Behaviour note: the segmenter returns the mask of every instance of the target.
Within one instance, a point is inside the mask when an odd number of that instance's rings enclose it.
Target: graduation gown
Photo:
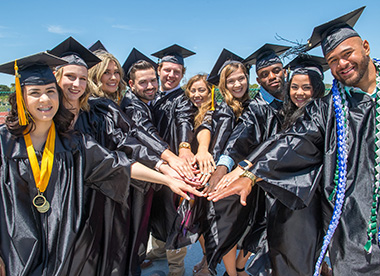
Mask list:
[[[85,266],[90,275],[96,275],[93,273],[98,273],[98,275],[132,275],[136,268],[136,260],[133,253],[135,249],[135,245],[140,239],[138,230],[143,223],[141,211],[145,209],[144,197],[139,195],[149,190],[150,184],[141,181],[131,180],[130,195],[128,199],[128,210],[93,190],[91,197],[92,201],[91,206],[104,206],[104,218],[99,217],[98,212],[89,213],[88,223],[99,225],[100,224],[104,225],[103,229],[99,229],[102,233],[101,245],[99,248],[102,252],[102,259],[95,262],[89,256],[89,261]],[[110,150],[116,150],[123,151],[127,156],[152,168],[158,162],[159,158],[155,152],[145,146],[137,139],[140,131],[135,127],[133,121],[130,120],[113,101],[105,98],[91,98],[89,101],[90,109],[87,113],[83,111],[80,113],[74,128],[95,138],[98,143]],[[93,263],[97,264],[96,272],[91,270],[94,266]]]
[[[308,275],[312,274],[318,251],[321,245],[322,236],[317,230],[321,225],[321,219],[319,215],[320,205],[317,194],[308,208],[296,211],[288,208],[268,193],[264,195],[258,193],[264,193],[261,188],[257,188],[254,205],[255,209],[251,215],[252,224],[249,232],[242,243],[244,249],[255,254],[249,266],[249,271],[254,275]],[[261,98],[261,94],[257,94],[248,109],[241,117],[241,122],[234,130],[225,149],[224,154],[234,159],[235,163],[242,161],[263,142],[280,131],[283,118],[280,113],[281,106],[272,104],[279,102],[273,101],[269,104]],[[305,229],[309,229],[310,238],[303,242],[303,246],[299,248],[298,243],[299,237]],[[250,163],[256,163],[253,158]]]
[[[164,96],[159,91],[153,105],[153,110],[154,124],[157,128],[160,137],[169,144],[169,148],[178,155],[178,149],[180,142],[187,142],[191,143],[193,138],[193,121],[196,108],[186,96],[181,88],[169,93]],[[168,187],[164,186],[154,194],[151,215],[151,232],[154,237],[162,241],[166,241],[169,234],[173,226],[177,213],[177,209],[179,202],[179,197],[172,192]]]
[[[217,265],[225,254],[237,243],[248,224],[248,215],[250,211],[250,205],[253,200],[247,200],[248,206],[243,207],[238,196],[231,196],[215,203],[206,200],[207,216],[207,220],[202,228],[206,229],[204,233],[207,260],[208,262],[210,271],[215,274],[215,270]],[[212,121],[212,139],[210,145],[210,150],[215,160],[218,160],[226,146],[230,137],[234,131],[237,121],[236,117],[231,108],[223,101],[214,111]],[[251,103],[250,99],[243,103],[244,110],[243,115]],[[254,197],[252,192],[250,199]]]
[[[323,221],[323,226],[316,229],[305,229],[297,247],[304,247],[304,240],[308,240],[314,235],[323,235],[331,219],[334,206],[328,199],[335,186],[334,177],[336,162],[337,146],[335,113],[333,105],[332,94],[314,101],[307,106],[305,116],[299,119],[292,128],[285,132],[270,138],[251,154],[250,160],[255,160],[255,164],[250,171],[266,181],[256,183],[261,187],[276,198],[289,209],[295,210],[311,206],[316,193],[320,191],[321,195],[320,201],[321,209],[305,219],[317,220],[320,215]],[[367,240],[367,227],[371,209],[374,178],[374,147],[375,109],[374,103],[370,96],[363,93],[352,92],[347,94],[348,110],[348,144],[347,183],[344,204],[340,221],[330,245],[329,252],[334,275],[380,275],[380,247],[374,244],[372,254],[368,254],[363,250]],[[292,230],[286,228],[283,232]],[[287,244],[280,245],[285,248]]]
[[[132,180],[132,182],[138,182],[140,187],[146,187],[143,189],[132,189],[131,194],[133,201],[131,207],[132,219],[130,223],[131,235],[129,252],[131,252],[129,267],[129,274],[134,275],[138,269],[140,261],[139,252],[141,249],[140,247],[147,249],[147,244],[149,237],[149,220],[154,190],[160,189],[161,185],[144,182],[136,180]],[[141,100],[129,89],[128,89],[120,105],[121,108],[129,118],[131,118],[137,128],[141,128],[145,131],[140,131],[139,141],[143,141],[146,146],[149,147],[160,155],[168,148],[168,144],[161,139],[156,128],[153,123],[153,116],[151,108]]]
[[[4,124],[0,128],[0,144],[1,158],[0,171],[1,175],[0,190],[0,254],[5,263],[7,275],[81,275],[83,271],[76,271],[77,264],[86,262],[88,254],[82,250],[75,251],[75,243],[80,239],[85,249],[92,251],[91,255],[96,259],[95,255],[99,256],[96,246],[100,237],[96,235],[96,225],[86,223],[88,212],[88,194],[89,190],[95,190],[124,206],[129,191],[130,161],[123,153],[111,153],[101,147],[91,139],[82,135],[73,136],[68,139],[57,134],[55,142],[55,156],[50,180],[44,195],[49,202],[51,206],[48,212],[44,214],[39,213],[32,203],[33,198],[38,194],[23,137],[13,139]],[[41,160],[43,152],[37,152],[37,158]]]

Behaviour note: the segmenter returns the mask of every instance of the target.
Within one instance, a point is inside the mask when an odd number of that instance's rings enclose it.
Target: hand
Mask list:
[[[184,198],[187,200],[190,200],[190,198],[188,194],[186,193],[188,192],[194,195],[199,197],[203,197],[204,195],[205,194],[201,192],[196,189],[196,188],[186,184],[185,182],[176,180],[176,179],[169,177],[167,177],[166,185],[175,193]]]
[[[5,264],[4,263],[3,259],[0,257],[0,276],[6,276]]]
[[[195,162],[196,164],[194,154],[192,153],[190,149],[186,148],[182,148],[180,149],[179,150],[179,157],[185,160],[190,166],[194,166]]]
[[[223,166],[218,166],[214,173],[212,175],[210,179],[208,184],[210,184],[202,191],[206,194],[214,191],[216,186],[224,175],[227,173],[227,167]]]
[[[193,178],[193,180],[191,180],[178,174],[178,172],[176,171],[168,165],[163,164],[163,165],[160,166],[160,172],[161,172],[166,175],[178,180],[183,181],[187,184],[197,187],[201,186],[201,182],[196,178]]]
[[[218,191],[212,192],[209,195],[207,199],[214,202],[232,195],[236,194],[240,196],[240,203],[244,206],[246,206],[246,201],[247,197],[250,193],[252,188],[252,180],[246,177],[240,177],[229,185],[229,186],[222,189]]]
[[[216,186],[215,189],[217,191],[229,186],[232,182],[239,178],[239,177],[244,171],[242,168],[238,167],[236,167],[233,171],[223,176],[222,178]]]
[[[207,182],[211,176],[211,175],[215,170],[216,165],[212,156],[208,151],[198,151],[198,152],[195,156],[196,161],[198,165],[201,175],[200,179],[202,183],[203,184],[207,183]]]
[[[191,180],[194,179],[195,175],[193,171],[193,170],[192,166],[188,164],[188,162],[184,159],[172,154],[168,159],[167,161],[171,168],[173,168],[181,177],[185,177]]]

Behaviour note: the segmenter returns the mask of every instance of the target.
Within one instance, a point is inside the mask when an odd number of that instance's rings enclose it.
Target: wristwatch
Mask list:
[[[191,151],[191,147],[190,143],[186,142],[181,142],[179,145],[179,149],[184,148],[190,149]]]
[[[250,164],[247,163],[249,162],[247,162],[243,160],[244,161],[239,162],[238,165],[239,167],[245,171],[246,171],[250,168]]]
[[[243,171],[239,176],[240,177],[246,177],[250,179],[251,181],[251,182],[252,187],[256,182],[256,178],[257,178],[254,174],[247,170]]]

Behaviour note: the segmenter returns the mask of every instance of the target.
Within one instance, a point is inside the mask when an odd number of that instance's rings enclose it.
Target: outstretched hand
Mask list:
[[[251,183],[252,183],[251,179],[250,179],[246,177],[243,177],[239,178],[233,182],[228,186],[218,191],[210,192],[207,199],[214,202],[235,194],[240,196],[240,203],[244,206],[246,206],[246,203],[247,197],[250,193],[252,189]]]
[[[219,181],[215,187],[215,191],[218,191],[226,187],[227,187],[233,182],[239,178],[239,177],[244,171],[242,168],[238,167],[237,166],[234,170],[227,174],[223,176],[221,180]]]
[[[217,185],[222,178],[227,172],[227,167],[223,166],[218,166],[214,173],[212,175],[208,183],[208,184],[203,191],[205,194],[209,193],[214,192]]]
[[[199,197],[203,197],[204,195],[205,194],[201,192],[196,189],[196,188],[189,185],[182,181],[180,181],[170,177],[169,176],[166,182],[167,185],[172,191],[173,192],[184,198],[188,200],[190,200],[190,198],[188,194],[187,195],[188,192],[194,195]]]

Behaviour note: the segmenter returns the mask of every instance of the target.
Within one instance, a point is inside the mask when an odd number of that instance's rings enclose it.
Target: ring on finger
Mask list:
[[[229,179],[227,179],[224,181],[228,183],[229,181]]]

